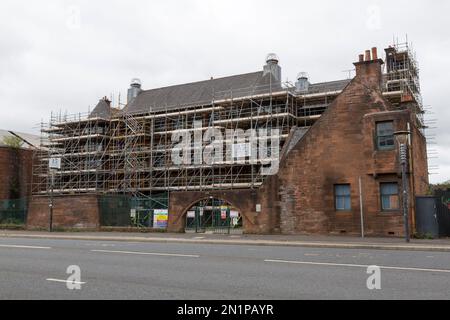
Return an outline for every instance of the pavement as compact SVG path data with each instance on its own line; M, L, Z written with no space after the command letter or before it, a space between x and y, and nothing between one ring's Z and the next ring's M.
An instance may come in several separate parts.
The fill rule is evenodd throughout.
M180 242L145 242L101 240L59 239L21 237L15 236L0 237L0 299L52 300L109 299L168 300L286 300L373 299L431 299L446 300L450 298L450 256L447 252L377 250L338 248L319 248L239 244L215 244ZM367 284L371 278L370 266L379 266L379 288L370 290ZM66 284L74 284L73 279L79 287L71 291ZM170 239L174 235L160 235L160 239ZM72 278L77 267L80 278Z
M0 237L42 239L54 239L110 241L169 243L210 244L235 245L274 246L282 246L315 248L370 249L391 250L424 251L450 252L450 239L425 240L421 239L412 239L410 243L406 243L404 239L398 238L374 238L368 237L364 238L343 236L322 236L300 235L225 235L203 234L180 234L158 233L102 232L56 232L52 233L46 232L0 230Z

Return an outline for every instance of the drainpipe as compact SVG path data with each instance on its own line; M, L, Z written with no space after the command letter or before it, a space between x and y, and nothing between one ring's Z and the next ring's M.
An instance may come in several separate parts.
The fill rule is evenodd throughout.
M360 208L361 226L361 237L363 238L365 237L364 228L364 219L363 202L362 184L362 179L363 178L359 177L359 188L360 204Z
M416 219L415 215L416 211L415 198L416 193L415 190L415 186L414 165L414 160L412 155L413 153L413 147L411 142L412 138L412 133L410 124L408 121L407 126L407 131L411 132L411 133L408 137L408 141L409 149L408 147L409 155L409 170L411 178L409 181L410 182L411 198L411 217L412 231L414 235L416 232Z

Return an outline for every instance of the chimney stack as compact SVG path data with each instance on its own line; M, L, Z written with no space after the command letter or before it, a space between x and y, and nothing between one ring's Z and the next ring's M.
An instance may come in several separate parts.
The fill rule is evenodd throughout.
M378 58L377 49L378 48L374 47L372 49L372 58L373 60L377 60Z
M384 64L383 60L378 57L377 47L374 47L370 50L365 50L364 54L360 54L358 57L358 62L354 63L356 70L356 76L360 81L365 83L369 87L376 89L381 89L382 77L382 70L381 66Z

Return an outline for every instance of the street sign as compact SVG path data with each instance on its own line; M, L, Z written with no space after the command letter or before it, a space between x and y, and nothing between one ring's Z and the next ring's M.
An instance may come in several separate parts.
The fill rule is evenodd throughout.
M61 158L59 157L54 157L49 159L49 168L52 169L61 169Z

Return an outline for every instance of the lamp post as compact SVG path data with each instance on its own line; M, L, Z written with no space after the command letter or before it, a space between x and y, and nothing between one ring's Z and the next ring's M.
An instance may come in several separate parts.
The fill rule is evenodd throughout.
M399 155L402 174L402 207L404 219L405 235L405 239L408 244L410 241L409 215L408 212L408 184L407 177L408 155L408 139L410 135L410 131L399 131L394 133L399 146Z
M61 169L61 158L57 157L51 157L49 158L49 162L50 184L50 189L49 218L49 232L53 232L53 219L54 199L54 195L55 175L56 171Z
M55 173L54 169L51 169L51 181L50 192L50 196L49 211L50 209L49 216L49 232L52 232L53 230L53 215L54 197L54 187Z

